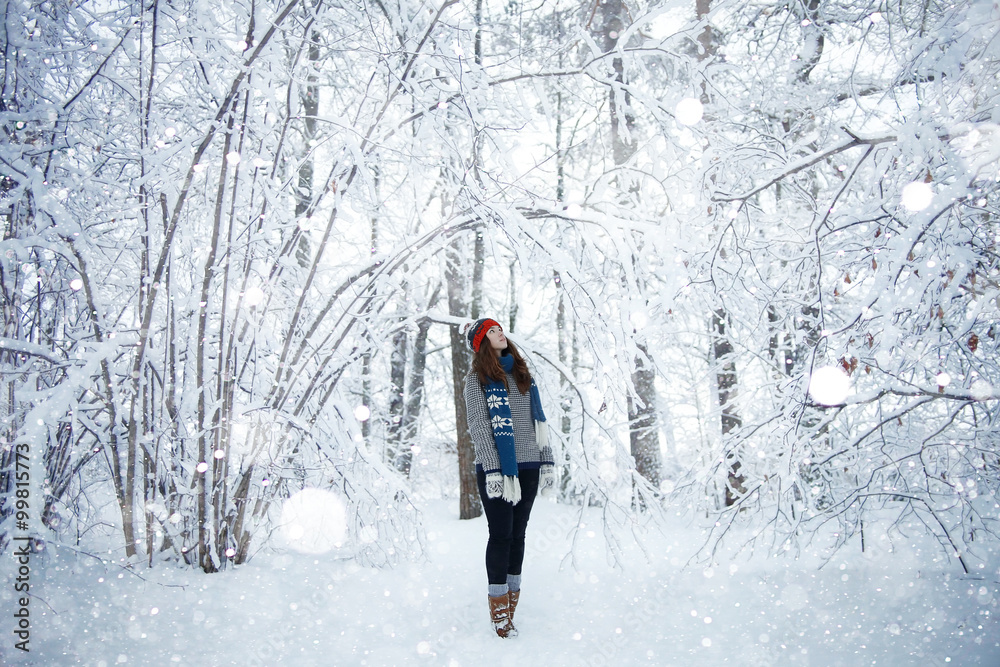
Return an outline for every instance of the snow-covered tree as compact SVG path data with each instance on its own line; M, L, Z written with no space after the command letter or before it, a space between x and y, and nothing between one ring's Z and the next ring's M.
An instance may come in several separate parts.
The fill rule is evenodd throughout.
M111 522L123 558L175 559L211 572L248 559L280 525L284 499L310 486L335 491L349 509L346 545L361 562L384 565L421 550L419 497L457 494L463 518L478 514L460 392L468 362L459 325L480 315L504 318L544 389L559 461L562 502L603 506L609 547L678 503L706 510L721 536L733 522L752 522L780 548L834 520L843 541L860 532L870 511L917 518L959 557L993 533L999 465L995 432L999 291L996 247L998 138L996 9L991 2L874 4L850 1L658 3L379 2L361 6L274 0L205 8L197 2L138 4L10 2L4 20L6 59L0 107L0 294L3 300L4 438L0 534L65 539ZM13 494L19 445L31 451L34 506L22 531Z

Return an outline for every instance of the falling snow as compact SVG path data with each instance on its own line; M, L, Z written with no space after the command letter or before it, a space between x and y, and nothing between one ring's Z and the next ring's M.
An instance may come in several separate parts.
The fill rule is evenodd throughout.
M758 665L923 665L934 664L995 665L1000 658L998 561L965 577L939 555L934 542L898 531L883 532L875 525L867 527L864 551L859 537L837 554L825 549L829 535L806 548L775 557L725 547L706 565L691 559L704 534L677 516L668 534L648 541L648 559L637 548L626 553L627 572L608 565L601 539L576 533L577 521L599 522L598 511L574 509L545 500L537 502L528 534L516 639L503 641L491 634L481 562L487 532L484 518L457 522L451 503L438 501L426 505L427 559L384 570L360 567L350 559L350 549L325 540L325 549L281 548L221 577L172 568L132 573L109 555L99 559L63 549L50 555L38 593L35 665L114 665L122 656L128 665L300 665L304 666L343 665L483 665L500 655L513 664L565 666L754 664ZM563 560L575 536L579 543L573 566ZM314 509L328 500L321 494L301 503ZM317 522L308 528L325 534L329 527Z
M7 1L5 92L0 102L0 286L3 443L0 461L0 665L449 665L629 666L634 665L1000 665L1000 457L1000 228L1000 5L994 0L851 3L646 2L536 3L403 0L373 3L115 3ZM468 350L457 328L482 315L500 318L537 381L560 481L555 498L538 498L528 530L516 640L500 641L489 626L483 560L488 528L478 506L460 408ZM12 643L30 625L31 652Z

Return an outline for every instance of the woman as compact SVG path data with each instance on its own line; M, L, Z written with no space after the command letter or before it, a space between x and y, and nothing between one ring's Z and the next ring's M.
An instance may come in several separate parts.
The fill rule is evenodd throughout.
M525 530L536 493L555 489L553 457L547 444L545 420L537 388L524 360L505 335L501 326L493 319L480 319L467 327L466 334L474 356L464 389L469 430L474 443L478 488L489 526L486 560L490 614L495 631L502 638L517 635L512 620L519 597L521 573L525 544Z

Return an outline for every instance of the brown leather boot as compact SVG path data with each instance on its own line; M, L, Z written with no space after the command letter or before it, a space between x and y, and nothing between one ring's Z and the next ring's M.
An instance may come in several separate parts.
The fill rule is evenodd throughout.
M509 591L509 607L510 605L509 617L512 623L513 618L518 602L520 590L516 591Z
M511 610L509 593L506 593L501 596L488 596L490 609L491 620L494 628L498 636L502 638L506 638L512 635L514 631L510 615Z

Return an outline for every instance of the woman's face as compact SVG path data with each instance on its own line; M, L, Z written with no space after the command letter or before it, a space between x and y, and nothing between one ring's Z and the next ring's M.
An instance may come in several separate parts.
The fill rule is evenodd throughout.
M507 348L508 343L501 327L497 325L495 325L488 330L486 336L493 350L499 351Z

